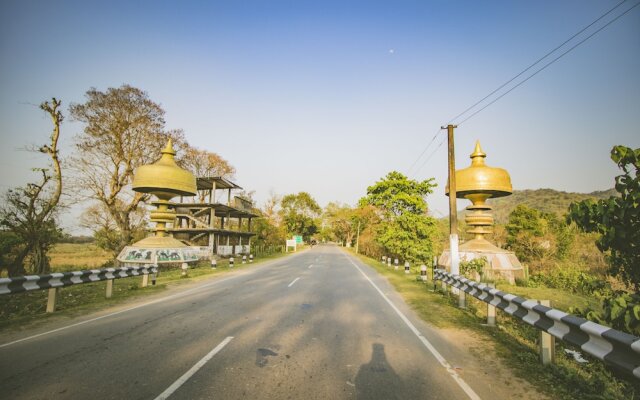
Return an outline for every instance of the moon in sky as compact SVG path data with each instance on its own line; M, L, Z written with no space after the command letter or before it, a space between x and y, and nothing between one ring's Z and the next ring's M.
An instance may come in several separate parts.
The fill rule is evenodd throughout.
M393 49L389 49L389 53L392 54L396 51Z

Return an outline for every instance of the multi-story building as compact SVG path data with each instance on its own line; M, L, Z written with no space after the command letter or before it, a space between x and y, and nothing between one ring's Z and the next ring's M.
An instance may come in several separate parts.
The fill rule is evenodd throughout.
M229 180L219 177L198 177L197 182L198 195L190 198L180 198L180 202L171 203L176 211L176 220L173 227L169 230L175 238L194 246L199 246L207 251L209 255L226 256L250 254L251 250L251 238L256 234L251 231L252 219L259 217L253 212L252 201L233 193L243 189Z

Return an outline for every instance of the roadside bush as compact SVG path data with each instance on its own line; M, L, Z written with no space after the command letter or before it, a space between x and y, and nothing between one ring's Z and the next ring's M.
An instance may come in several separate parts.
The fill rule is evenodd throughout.
M599 277L572 267L559 267L544 273L540 273L531 275L527 284L528 287L536 287L543 286L570 291L574 293L580 293L590 295L592 294L610 291L609 283Z
M571 309L570 312L602 325L609 326L613 328L633 335L640 336L640 293L627 293L623 291L616 291L603 295L595 294L600 298L602 305L602 310L596 310L589 308L582 310L578 308Z

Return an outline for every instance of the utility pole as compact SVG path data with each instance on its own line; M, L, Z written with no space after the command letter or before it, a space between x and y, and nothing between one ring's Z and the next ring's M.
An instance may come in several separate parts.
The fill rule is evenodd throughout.
M459 263L458 242L457 219L456 192L455 162L454 139L454 130L458 126L449 124L446 128L448 135L448 162L449 206L450 232L450 272L453 274L459 274ZM441 129L445 129L445 127L441 127Z
M358 221L357 233L356 244L356 248L355 250L356 254L359 254L359 243L360 225L360 221Z

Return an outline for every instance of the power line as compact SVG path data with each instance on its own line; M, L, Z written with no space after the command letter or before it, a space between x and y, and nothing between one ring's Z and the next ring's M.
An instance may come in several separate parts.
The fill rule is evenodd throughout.
M454 117L449 120L449 124L472 109L494 94L519 77L553 53L559 49L592 26L603 18L622 5L627 0L622 0L622 1L585 27L575 34L537 60L519 73L504 83L484 97Z
M463 120L457 123L458 127L459 126L499 100L506 95L532 78L552 64L576 48L595 35L620 18L629 12L640 4L640 2L638 2L621 14L616 17L600 28L557 57L517 84L504 93Z
M435 134L431 140L412 164L407 171L407 175L409 175L410 174L412 169L417 163L424 154L435 140L437 136L440 132L440 128Z
M443 144L445 141L446 137L445 135L436 148L432 151L422 164L419 169L415 171L417 175L433 156Z

